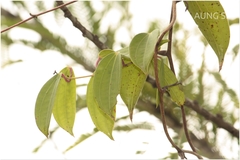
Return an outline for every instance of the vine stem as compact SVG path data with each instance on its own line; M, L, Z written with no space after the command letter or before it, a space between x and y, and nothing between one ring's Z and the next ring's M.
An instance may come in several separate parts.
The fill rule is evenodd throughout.
M175 76L175 71L173 63L171 51L172 41L172 35L173 27L171 27L169 31L168 38L169 41L168 44L166 53L165 53L168 59L169 63L171 69ZM170 18L170 23L172 21L173 15L173 9L172 7ZM176 16L175 17L176 19Z
M165 56L167 56L169 63L171 69L175 76L175 71L173 63L171 51L172 43L172 37L173 27L171 27L169 31L168 38L169 40L166 53L165 52ZM190 146L193 152L196 152L196 150L193 144L192 143L191 139L188 133L187 124L185 112L184 107L185 106L181 105L182 118L183 122L183 126L185 134L185 135ZM172 21L173 15L173 11L171 11L170 22Z
M184 107L185 106L181 105L182 118L183 122L184 131L189 144L193 152L196 152L196 150L194 146L191 141L190 137L188 133L187 124L185 113Z
M158 89L159 95L159 101L160 101L159 105L160 111L162 115L162 122L164 130L165 133L169 141L172 145L178 152L178 155L183 159L185 158L186 160L185 153L189 153L194 155L200 159L202 159L202 157L196 153L194 146L193 146L189 136L187 128L187 124L185 115L184 106L181 106L182 115L183 121L184 131L188 141L193 151L183 150L178 147L173 141L170 136L168 132L166 123L164 107L163 99L164 89L161 87L158 75L158 54L160 53L158 50L159 45L164 36L167 32L169 32L168 39L169 37L168 47L166 52L164 52L164 55L167 56L168 60L170 64L170 67L174 74L175 74L174 67L171 54L171 49L172 33L172 29L174 24L176 20L176 5L177 1L173 1L172 4L172 8L171 13L170 22L168 26L162 33L158 39L158 40L155 46L154 55L154 69L155 75L156 85Z
M47 13L58 9L64 6L66 6L72 3L77 2L77 0L72 0L74 1L71 1L67 3L63 4L49 10L36 14L31 14L30 12L30 16L32 16L28 18L13 25L1 31L1 33L5 32L11 29L24 23L34 18L37 18L39 16Z
M163 98L164 91L162 89L159 81L158 72L158 48L160 43L164 36L172 27L176 19L176 1L172 1L172 16L171 21L168 26L162 33L158 39L158 40L155 46L154 53L154 69L156 84L158 89L159 95L159 102L160 100L159 106L162 117L162 122L165 134L169 141L172 145L178 152L178 154L182 159L186 158L183 151L174 143L169 134L168 131L166 123L165 113L164 109Z
M202 156L201 156L195 152L193 151L186 150L182 150L183 152L191 154L196 156L197 157L199 158L197 159L203 159Z

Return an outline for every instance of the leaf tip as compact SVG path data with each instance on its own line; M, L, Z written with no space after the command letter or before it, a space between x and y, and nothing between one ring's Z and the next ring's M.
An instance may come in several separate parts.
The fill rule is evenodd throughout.
M48 129L44 128L43 128L37 124L38 129L40 130L43 135L47 138L49 137L49 134Z
M47 132L42 131L42 133L46 136L44 137L49 138L49 134L47 130Z
M129 114L131 122L132 122L133 116L133 112L131 111L130 110Z
M112 135L112 133L107 133L107 135L111 140L115 141Z
M72 136L75 137L73 131L69 131L71 132L67 132Z
M219 67L219 73L221 71L223 63L223 62L224 61L220 62Z

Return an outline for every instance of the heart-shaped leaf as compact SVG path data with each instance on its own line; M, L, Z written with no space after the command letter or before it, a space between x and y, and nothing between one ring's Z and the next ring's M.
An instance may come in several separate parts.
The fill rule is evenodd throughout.
M141 33L135 36L132 40L129 47L129 51L130 57L133 63L138 67L146 74L148 73L148 69L153 56L154 52L155 45L158 39L159 34L159 30L156 29L150 33Z
M95 78L93 77L92 76L88 84L87 91L87 104L88 110L90 114L92 120L98 130L103 132L105 134L111 139L113 140L112 131L114 126L114 122L116 114L116 110L114 106L113 112L111 117L107 114L102 111L102 109L100 109L98 104L96 100L94 95L93 82Z
M186 1L184 2L189 12L202 33L207 40L210 45L213 49L218 58L219 64L219 70L221 70L223 64L224 58L224 56L228 47L230 38L230 31L228 21L224 10L220 2L218 1Z
M75 76L73 71L71 67L66 67L59 73L62 77L61 78L58 86L53 109L53 114L55 119L59 126L68 132L72 135L73 135L73 132L72 131L74 123L76 111L76 84L75 79L70 79Z
M106 55L101 60L94 74L93 89L95 98L100 108L107 114L113 117L112 113L114 109L117 102L116 98L119 93L120 93L120 88L121 76L122 64L121 55L111 50L104 50L101 54ZM106 52L106 53L102 53L104 52Z

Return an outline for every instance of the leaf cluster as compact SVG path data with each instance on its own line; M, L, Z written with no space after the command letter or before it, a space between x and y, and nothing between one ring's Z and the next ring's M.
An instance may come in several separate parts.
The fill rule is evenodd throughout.
M109 48L113 48L117 45L121 45L123 49L117 51L107 50L100 52L101 60L95 72L88 85L87 95L76 95L77 99L77 111L87 106L94 106L88 108L93 121L96 127L112 138L111 132L113 128L114 121L119 121L115 117L116 95L120 94L124 102L127 105L131 118L134 107L140 111L146 111L159 118L159 114L154 109L158 103L156 99L156 89L149 83L145 83L148 74L151 73L152 66L152 61L151 56L142 58L145 52L141 52L146 48L149 49L153 45L144 40L155 39L159 34L155 34L156 30L150 33L142 33L133 38L132 43L120 42L116 40L116 32L120 25L113 26L109 25L104 31L100 29L102 24L101 18L107 14L112 6L109 2L103 2L104 8L101 12L93 9L91 0L84 2L79 2L80 8L84 8L86 14L80 14L76 12L81 20L95 33L106 43ZM177 82L177 79L181 80L185 97L196 101L202 106L210 112L223 118L232 124L236 124L238 117L234 113L238 112L239 102L236 92L228 86L219 72L209 70L208 65L205 60L205 55L200 67L196 69L192 67L191 63L188 59L187 46L187 40L191 33L183 29L181 24L176 23L173 36L183 32L184 38L173 37L173 56L176 61L175 66L177 69L175 80L171 78L171 83L168 78L165 83L170 82L166 86ZM42 22L41 17L33 22L24 24L19 27L35 31L40 35L41 40L35 42L22 39L13 40L8 34L2 34L2 42L3 46L9 46L16 43L20 43L32 47L41 51L51 50L55 50L72 58L77 64L81 64L85 69L93 72L95 68L92 62L93 57L97 57L97 49L87 41L84 46L79 47L73 46L69 47L69 45L65 39L49 30ZM190 130L196 137L200 141L196 141L205 144L207 149L202 148L203 155L214 158L213 154L221 156L218 150L220 148L216 145L219 129L215 124L210 122L204 117L200 116L191 109L186 109L189 121L195 125L190 125ZM164 95L164 100L166 107L167 116L171 118L172 128L177 134L174 140L179 143L183 144L187 140L180 134L181 129L177 127L181 121L179 109L174 102L170 99L168 95ZM114 6L119 9L122 14L120 23L125 24L130 32L132 26L127 23L132 18L128 11L128 2L114 2ZM60 82L68 83L58 73L47 83L49 88L50 82L55 82L56 86L50 89L49 95L57 97L58 87L65 88L63 92L67 91L65 87L61 87ZM2 17L2 24L9 26L10 25L17 22L22 19L17 15L12 15L13 18ZM71 147L73 147L96 133L95 129L93 132L80 136L78 141ZM239 51L239 44L236 44L234 48L230 50L230 54L234 59ZM163 67L163 70L169 70L168 65L159 58L159 68ZM98 86L99 80L101 84L113 83L113 90L104 90L107 85ZM111 104L105 105L106 102L102 102L102 95L112 100ZM105 82L101 81L108 77L110 71L114 75L116 80L109 79ZM99 118L110 124L105 129L103 124L97 124L102 121L97 121ZM197 7L191 7L192 4L188 4L188 10L192 12L192 17L197 10L190 10ZM58 20L63 14L59 11L55 11L55 15ZM216 43L216 40L208 39L209 44L213 47ZM19 3L13 2L20 7L27 8L24 2ZM35 5L41 10L46 10L42 2L41 5ZM221 56L218 56L220 65L223 59L218 49L217 53ZM96 76L101 77L101 73L106 73L105 78L101 78L96 80ZM207 83L210 78L213 82L215 87ZM5 65L12 63L11 58L3 64ZM213 23L215 28L215 20L208 24L209 29ZM124 129L115 125L115 129L120 131ZM181 86L175 86L167 89L179 88ZM208 45L204 43L204 52ZM56 131L52 130L49 138ZM134 82L137 86L135 87L130 85ZM144 108L140 105L146 101ZM151 22L152 26L156 26L155 22ZM136 44L142 40L141 46ZM75 4L70 9L74 11ZM226 43L224 37L223 48ZM201 29L201 20L198 24ZM85 53L88 53L95 56L89 56ZM72 129L67 129L70 134ZM165 84L163 78L161 84ZM154 32L153 37L149 35ZM151 50L146 52L152 54ZM204 34L209 34L207 30ZM235 143L234 138L231 142ZM207 9L205 7L198 9ZM168 77L159 75L159 77ZM104 88L99 90L100 86ZM152 103L154 108L150 107ZM230 136L226 134L227 139ZM108 94L100 94L104 92ZM97 90L94 90L94 85ZM46 133L46 128L43 132ZM94 16L96 14L101 16Z

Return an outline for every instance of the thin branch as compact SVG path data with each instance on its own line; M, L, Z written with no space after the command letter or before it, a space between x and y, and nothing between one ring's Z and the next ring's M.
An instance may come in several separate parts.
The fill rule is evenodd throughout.
M52 9L42 12L38 14L31 14L30 12L30 16L32 16L28 18L13 25L1 31L1 33L2 33L11 29L24 23L34 18L37 18L39 16L55 10L68 5L77 1L78 0L73 0L75 1L71 1L67 3L60 5Z
M222 128L229 132L231 134L238 139L239 139L239 130L233 127L233 125L225 121L224 120L220 115L216 115L216 116L209 112L205 109L199 105L197 101L191 101L188 99L186 99L185 103L185 107L186 106L192 109L204 117L205 117L205 119L209 120L214 123L220 128Z
M63 12L64 12L64 16L70 20L72 22L73 26L74 26L82 32L83 37L86 37L87 38L95 44L99 49L104 50L102 49L107 49L107 46L99 40L99 37L91 32L87 29L78 21L76 17L72 15L72 14L68 9L66 6L62 6L64 7L60 7ZM63 1L56 1L57 5L60 6L64 4Z

